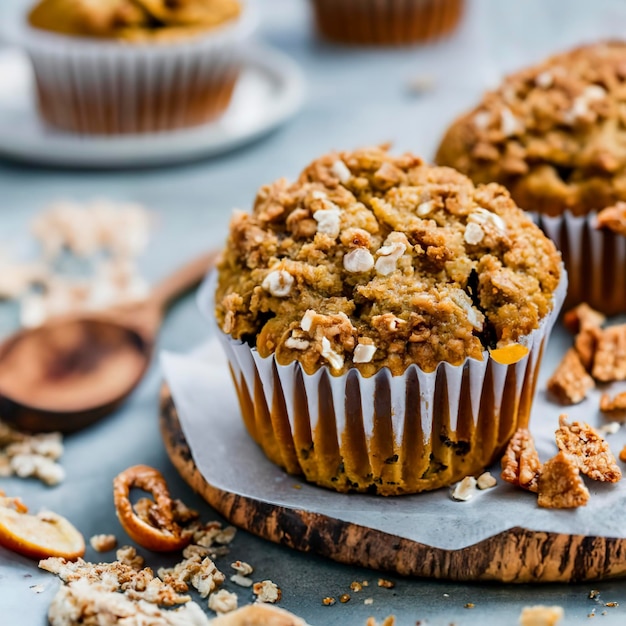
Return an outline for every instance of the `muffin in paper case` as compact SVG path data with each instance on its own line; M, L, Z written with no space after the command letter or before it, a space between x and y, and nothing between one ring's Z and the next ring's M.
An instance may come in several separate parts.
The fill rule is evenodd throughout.
M242 66L243 47L255 30L257 20L252 4L246 3L240 16L235 20L208 31L170 40L120 41L60 34L30 27L24 14L17 15L11 28L4 29L12 42L27 53L33 66L38 109L43 120L52 126L65 131L87 135L114 135L147 133L191 127L208 122L220 116L228 106Z
M365 492L388 496L420 492L449 485L468 475L476 475L499 456L516 429L528 425L541 359L567 290L567 274L563 268L560 283L553 295L553 308L537 329L514 345L483 354L483 360L468 358L459 366L441 362L434 372L426 372L413 364L401 375L393 376L386 367L371 377L364 377L355 367L337 377L326 365L313 374L307 374L297 360L286 366L279 364L274 355L264 358L247 343L232 339L216 325L216 332L227 356L246 429L270 460L292 474L303 476L307 481L341 492ZM203 287L200 306L204 311L213 311L216 277L214 273Z
M339 43L363 45L406 45L428 41L451 32L457 25L462 15L464 0L313 0L313 9L318 30L327 39Z

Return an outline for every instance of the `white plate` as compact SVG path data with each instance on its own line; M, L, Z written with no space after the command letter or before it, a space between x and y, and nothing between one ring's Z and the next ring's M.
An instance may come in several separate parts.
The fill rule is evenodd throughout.
M254 46L247 49L244 69L230 106L225 115L215 122L189 129L142 135L110 137L89 137L58 131L45 125L40 119L36 110L30 63L23 53L11 50L0 52L0 156L47 165L94 168L133 167L161 165L218 154L252 141L274 129L293 115L302 104L304 93L304 81L300 70L287 56L266 47Z

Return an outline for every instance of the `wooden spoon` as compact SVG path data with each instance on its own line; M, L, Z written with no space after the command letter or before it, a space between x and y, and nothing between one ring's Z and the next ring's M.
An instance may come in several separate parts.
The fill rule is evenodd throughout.
M140 382L150 363L159 327L168 306L190 289L198 284L216 260L217 252L210 252L192 261L161 282L146 300L103 311L75 314L54 318L37 328L21 331L7 339L0 347L0 417L25 430L71 432L90 424L113 411Z

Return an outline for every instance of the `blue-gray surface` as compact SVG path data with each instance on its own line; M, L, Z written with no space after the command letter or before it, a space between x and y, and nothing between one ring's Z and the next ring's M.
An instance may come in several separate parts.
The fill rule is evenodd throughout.
M447 121L474 101L482 90L495 83L502 72L541 58L546 54L585 41L624 34L626 23L626 4L621 0L528 0L519 3L484 0L471 1L462 28L452 38L432 46L390 52L352 51L318 44L310 34L306 0L262 0L263 24L261 36L299 61L307 76L309 93L303 111L287 127L248 147L213 159L166 169L96 173L44 170L0 162L0 243L24 240L29 218L49 200L60 198L88 199L98 196L140 201L154 210L159 217L157 230L142 268L152 280L193 254L224 240L231 207L248 207L259 185L283 175L294 177L305 162L332 148L346 148L390 140L400 149L409 149L430 156ZM626 623L626 582L548 586L462 585L446 582L399 579L393 591L372 586L366 591L375 604L364 606L365 593L355 594L349 603L324 608L320 599L345 593L353 580L376 581L377 573L293 552L239 532L232 555L255 564L257 577L274 579L283 589L282 605L316 624L363 624L369 614L381 618L393 612L402 626L425 620L430 624L516 624L521 607L530 604L559 604L566 608L566 624L585 623L593 608L600 624ZM174 493L201 510L205 518L215 515L180 479L168 461L157 428L157 399L160 377L156 364L124 409L89 430L67 438L63 463L69 476L61 486L50 489L29 481L1 479L0 488L24 498L34 509L45 506L63 513L75 522L86 537L107 531L123 536L112 508L111 478L130 464L147 463L163 470ZM28 561L0 551L0 625L5 626L42 626L57 582ZM174 350L190 349L205 336L206 329L190 297L171 312L161 334L161 346ZM433 77L435 90L419 97L409 95L407 85L414 77ZM15 313L6 306L0 310L0 335L13 329ZM601 600L621 602L621 607L605 609L587 598L592 587L601 591ZM38 595L30 587L39 582L46 588ZM87 558L97 558L89 548Z

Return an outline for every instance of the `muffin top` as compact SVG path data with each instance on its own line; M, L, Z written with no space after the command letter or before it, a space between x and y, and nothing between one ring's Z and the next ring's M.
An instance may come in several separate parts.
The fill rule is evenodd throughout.
M133 42L160 40L175 40L196 35L221 25L237 17L242 9L238 0L41 0L31 11L28 18L31 25L37 28L67 35L105 38Z
M429 166L412 154L393 156L381 147L326 155L308 166L293 185L282 179L259 189L252 214L238 212L232 217L229 239L217 272L216 315L221 329L232 337L251 343L263 358L273 353L282 365L298 359L308 374L327 364L336 375L355 365L367 377L386 366L397 376L413 363L432 372L442 360L459 365L469 356L481 360L484 348L506 346L533 331L552 308L552 294L560 279L560 256L553 244L514 203L506 189L496 184L475 187L467 177L449 168Z
M579 216L626 199L626 42L607 42L583 47L552 57L540 64L508 76L496 91L488 92L478 106L458 119L448 130L439 148L436 160L439 164L451 166L467 174L477 183L496 181L505 185L521 208L556 216L567 210Z

